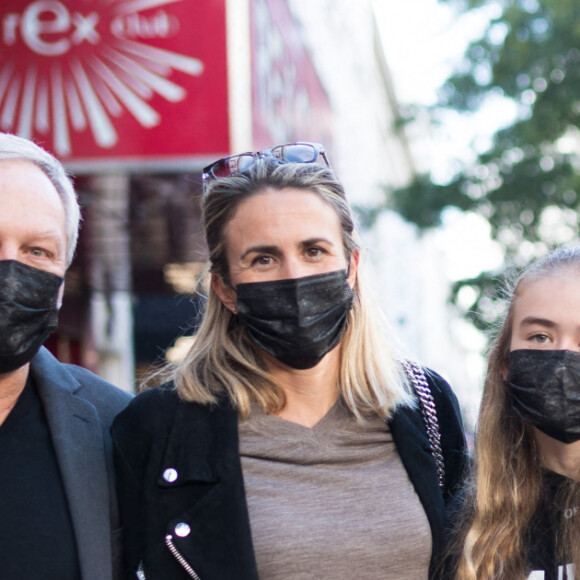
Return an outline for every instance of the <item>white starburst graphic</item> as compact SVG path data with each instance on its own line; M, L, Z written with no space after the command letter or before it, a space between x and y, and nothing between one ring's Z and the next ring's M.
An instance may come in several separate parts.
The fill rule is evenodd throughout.
M0 129L31 138L34 133L52 133L54 152L64 157L71 154L71 133L90 130L96 144L102 149L110 149L120 141L113 119L127 112L144 128L154 127L161 122L160 114L149 103L156 94L170 102L178 102L186 97L186 89L169 79L174 70L198 77L205 67L200 59L150 45L137 34L128 33L129 27L146 27L148 35L159 37L179 25L164 9L140 18L142 11L165 7L183 0L104 0L108 16L106 34L103 34L104 19L97 12L73 11L57 0L38 0L29 4L21 13L7 14L3 24L5 47L0 62ZM10 54L10 45L21 38L30 50L46 58L47 66L29 65L23 68ZM62 34L40 34L43 25L48 32L58 29Z

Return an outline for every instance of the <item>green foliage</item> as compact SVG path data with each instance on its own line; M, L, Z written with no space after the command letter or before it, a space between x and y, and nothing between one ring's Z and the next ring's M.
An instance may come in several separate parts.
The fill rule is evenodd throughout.
M446 185L435 184L428 176L420 176L408 187L391 193L388 204L421 228L437 227L441 222L442 212L448 207L477 212L489 220L493 237L505 247L506 267L520 264L549 247L576 238L578 231L578 211L580 203L580 4L575 0L464 0L461 4L464 10L474 10L489 5L501 6L501 15L491 20L484 36L468 46L459 70L441 89L439 106L433 110L452 109L462 112L474 111L490 94L500 94L518 103L519 115L515 122L495 135L491 148L479 156L473 166L465 167ZM493 321L496 280L501 273L485 273L477 279L460 281L453 290L452 298L455 302L462 286L477 288L477 299L466 314L481 327Z
M459 301L459 295L464 289L468 288L473 291L474 299L470 308L466 310L465 316L475 327L484 332L490 333L498 317L503 313L505 304L502 301L502 292L507 286L504 274L496 274L484 272L476 277L459 281L452 286L451 299L456 305Z

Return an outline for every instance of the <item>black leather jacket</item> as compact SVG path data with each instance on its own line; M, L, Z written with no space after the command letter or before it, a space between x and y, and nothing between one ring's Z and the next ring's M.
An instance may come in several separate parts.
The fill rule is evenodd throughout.
M182 402L168 385L141 393L116 419L113 426L121 514L125 532L127 578L155 580L184 580L191 577L206 580L258 580L238 449L237 413L227 405L207 406ZM444 495L439 488L436 469L419 409L402 408L394 414L389 423L398 452L425 510L432 531L433 547L430 576L435 578L435 567L446 543L446 508L460 485L466 465L465 443L456 398L445 381L433 372L427 371L438 414L446 473Z

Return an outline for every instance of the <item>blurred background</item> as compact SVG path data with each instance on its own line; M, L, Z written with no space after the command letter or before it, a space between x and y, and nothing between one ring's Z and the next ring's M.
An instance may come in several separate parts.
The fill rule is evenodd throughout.
M356 0L23 0L4 0L0 7L0 129L34 139L62 160L73 175L84 212L78 253L68 274L59 330L46 345L63 361L83 365L130 392L153 365L180 357L194 333L203 298L196 287L206 259L200 219L201 168L221 156L301 140L322 143L357 212L378 295L389 322L408 355L437 370L450 381L458 395L468 426L473 427L477 412L488 334L502 312L501 289L506 274L556 245L576 240L578 229L580 89L580 31L576 24L580 9L570 0Z

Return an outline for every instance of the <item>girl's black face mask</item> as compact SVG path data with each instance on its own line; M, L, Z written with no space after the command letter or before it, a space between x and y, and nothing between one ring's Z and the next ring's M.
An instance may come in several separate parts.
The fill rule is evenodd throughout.
M524 349L512 351L509 356L509 368L506 382L511 395L513 409L523 421L531 424L546 434L564 443L570 443L580 440L580 353L566 350L546 350Z
M8 373L21 367L32 359L51 332L57 328L58 310L57 304L58 295L63 279L57 275L11 260L1 260L0 265L0 374Z
M293 279L240 284L236 287L237 301L237 322L245 327L249 336L256 344L286 365L296 369L306 369L314 367L325 355L339 343L353 299L353 293L347 281L347 272L345 270Z

